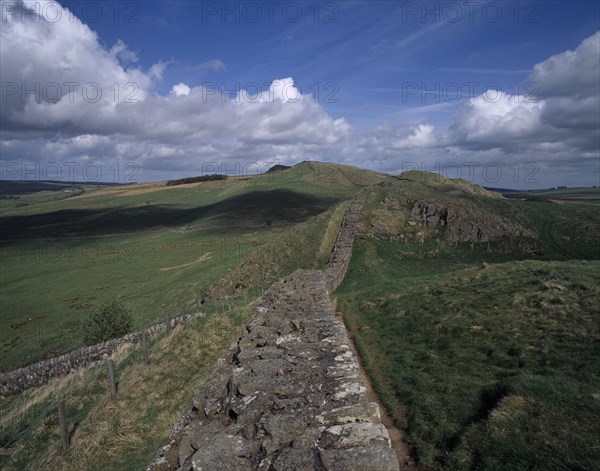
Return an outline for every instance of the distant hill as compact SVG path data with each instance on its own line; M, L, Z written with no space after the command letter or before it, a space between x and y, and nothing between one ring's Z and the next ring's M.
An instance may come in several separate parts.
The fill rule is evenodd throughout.
M212 174L208 175L200 176L181 178L182 179L171 180L167 181L166 186L173 186L194 183L206 182L211 181L227 180L227 175L221 174Z
M575 188L556 188L541 190L518 191L510 192L506 192L505 196L509 198L522 199L548 200L582 202L599 203L600 201L600 188L596 187L577 187Z
M50 181L31 181L9 180L0 180L0 195L5 196L9 195L14 196L44 191L56 191L72 189L72 190L80 188L82 186L111 186L124 185L120 183L104 182L72 182Z
M265 173L273 173L273 172L286 170L292 168L291 166L276 164L267 170Z

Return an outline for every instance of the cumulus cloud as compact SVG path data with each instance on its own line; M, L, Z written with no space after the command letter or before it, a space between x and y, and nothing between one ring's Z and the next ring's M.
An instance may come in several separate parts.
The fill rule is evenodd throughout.
M467 148L489 148L498 147L509 151L526 146L530 149L584 151L598 151L600 128L600 31L585 40L574 50L555 55L533 67L528 81L535 83L537 92L534 96L511 95L500 92L478 96L458 108L449 131L450 144Z
M402 137L393 143L392 147L398 149L409 149L423 147L433 147L436 143L436 137L434 133L434 126L427 124L420 124L415 127L411 127L408 134L404 137Z
M543 97L597 96L599 92L600 68L600 31L587 38L573 51L569 50L553 56L542 62L535 65L529 79L538 85L538 96Z
M171 92L177 96L185 95L186 96L190 94L191 90L189 86L184 83L180 83L173 86Z
M81 141L94 142L91 136L97 136L96 144L105 154L125 159L134 158L147 167L193 167L194 159L211 158L225 159L286 156L299 159L306 155L318 156L319 151L337 143L348 135L349 125L343 118L334 119L309 97L303 97L290 77L272 81L269 88L253 95L243 89L237 97L225 97L211 90L178 82L165 97L152 92L154 81L162 79L165 63L159 62L146 71L128 65L139 59L122 40L107 50L101 46L95 33L65 9L58 22L34 16L45 8L34 9L33 2L22 2L21 7L29 10L31 20L25 21L9 17L2 30L2 83L7 84L5 102L1 113L4 156L18 156L16 149L31 148L27 155L34 155L36 146L40 160L50 149L55 156L81 158L96 154L92 146L82 149ZM226 68L220 59L212 59L198 66L205 70L218 71ZM27 140L23 145L14 145L19 140ZM46 139L51 139L50 145L45 147Z
M462 105L455 114L454 121L451 127L454 143L468 145L474 144L485 145L503 145L507 139L522 140L533 137L542 126L541 118L545 105L543 101L530 102L525 96L511 95L499 91L491 101L488 94L478 96Z
M133 62L137 62L139 59L137 53L128 49L127 45L121 40L118 40L115 44L110 50L109 54L113 57L117 58L121 61L125 63Z

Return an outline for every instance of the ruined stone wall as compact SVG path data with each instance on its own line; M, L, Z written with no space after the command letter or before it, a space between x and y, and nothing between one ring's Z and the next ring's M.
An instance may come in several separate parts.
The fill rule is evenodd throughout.
M187 322L201 314L184 315L125 336L95 345L87 347L22 368L6 373L0 374L0 394L5 395L18 393L27 389L45 384L52 378L65 376L85 367L92 366L106 360L121 346L128 343L136 343L140 341L144 333L149 337L157 333Z
M352 254L353 243L357 231L360 214L369 190L368 186L362 190L354 197L346 211L327 266L324 271L326 278L326 283L327 289L331 292L337 288L343 279L347 270Z
M189 471L194 470L245 471L255 470L272 471L305 470L348 471L398 471L399 463L390 443L386 428L380 421L378 405L368 400L357 360L352 349L343 323L335 319L329 296L330 291L338 286L348 266L358 217L366 195L366 190L358 194L348 209L326 270L298 270L283 281L274 284L262 297L253 317L240 338L219 361L207 382L196 388L192 406L180 419L170 435L168 444L162 447L148 471Z
M323 271L298 270L284 281L275 284L266 292L257 308L255 318L247 325L243 335L220 361L207 382L196 389L192 407L180 420L154 462L148 467L148 471L189 470L247 471L254 470L305 470L376 471L399 470L399 464L390 444L386 428L380 421L378 405L368 401L356 358L350 346L344 325L334 317Z

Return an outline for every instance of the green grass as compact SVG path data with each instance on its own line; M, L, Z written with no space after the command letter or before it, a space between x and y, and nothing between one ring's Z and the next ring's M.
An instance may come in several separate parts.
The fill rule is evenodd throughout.
M427 284L423 283L382 297L341 295L349 328L358 330L356 336L386 405L395 415L399 424L407 428L409 441L416 447L419 462L429 469L552 469L593 469L600 459L600 366L598 362L600 331L597 308L600 304L600 262L539 262L525 261L491 265L485 269L458 270Z
M411 185L410 190L393 187L372 192L361 219L361 231L346 278L336 292L348 326L379 395L417 453L418 463L428 470L460 470L599 469L600 453L600 291L599 214L589 205L560 205L531 201L512 201L468 195L436 195L426 188ZM414 200L449 201L454 198L469 200L497 216L522 224L526 234L511 234L486 244L448 241L446 228L411 227L407 223ZM422 243L411 238L414 231L426 233Z
M49 194L66 195L62 191L27 194L29 205L3 209L0 219L3 228L0 234L0 371L9 370L83 346L81 325L93 308L117 297L132 311L137 329L198 309L198 303L209 286L221 279L232 280L231 274L239 274L237 267L250 256L263 261L268 270L259 271L259 281L247 283L244 292L256 292L299 266L313 267L323 262L323 254L317 252L324 236L322 232L338 204L352 196L360 187L380 178L378 174L347 167L314 163L304 163L289 170L273 174L169 187L159 183L91 188L78 196L49 199Z

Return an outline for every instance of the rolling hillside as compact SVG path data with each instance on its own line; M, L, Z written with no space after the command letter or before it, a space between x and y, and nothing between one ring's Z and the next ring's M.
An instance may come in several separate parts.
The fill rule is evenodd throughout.
M361 188L380 179L380 174L341 165L305 162L287 170L268 174L168 187L164 182L103 187L85 187L75 196L59 199L44 197L28 196L29 204L15 207L12 200L0 200L2 230L0 234L2 261L0 297L1 321L0 370L4 371L71 350L82 345L81 323L96 305L118 297L134 311L136 329L184 313L195 312L207 289L254 253L269 259L270 273L260 282L249 283L245 291L265 289L277 276L285 275L283 265L290 269L305 264L307 269L317 263L315 256L293 257L305 248L319 247L320 228L331 218L323 213L334 209ZM313 240L296 239L286 258L276 244L291 244L297 224L309 224L302 230L312 230Z

